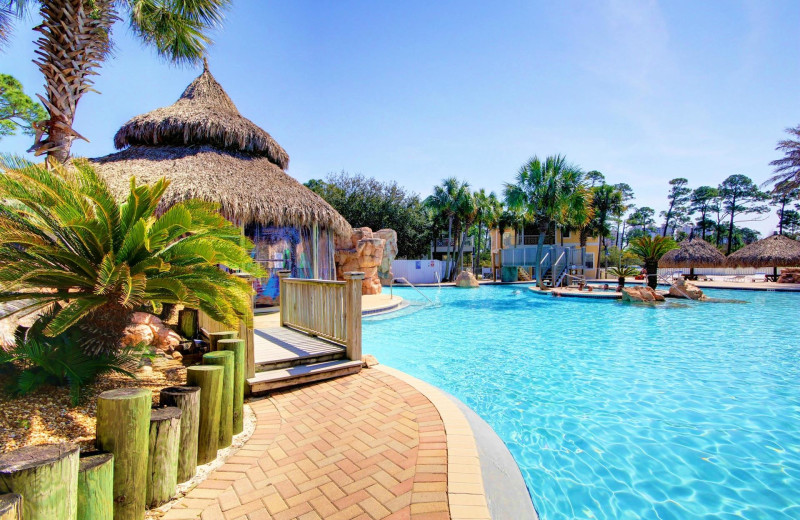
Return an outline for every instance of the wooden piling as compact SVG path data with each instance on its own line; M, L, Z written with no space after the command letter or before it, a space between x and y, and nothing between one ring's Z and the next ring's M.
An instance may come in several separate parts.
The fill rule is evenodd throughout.
M178 456L180 445L181 410L176 407L165 407L152 410L150 419L149 438L148 471L146 503L149 508L157 507L169 501L175 492L178 480Z
M78 495L77 520L113 520L113 457L112 453L88 452L80 454L80 458L78 478Z
M22 520L22 497L20 494L6 494L0 495L0 520Z
M230 339L236 339L238 335L238 331L228 331L212 332L208 334L211 343L210 348L211 351L218 351L218 344L219 340Z
M191 366L187 370L187 385L200 387L200 409L198 437L198 451L197 464L206 464L216 458L219 441L219 434L222 392L222 386L224 367L216 365Z
M181 411L181 421L177 479L178 483L190 480L194 475L196 470L198 454L198 442L200 411L200 388L193 386L168 387L161 390L160 397L160 405L178 407Z
M243 431L243 408L244 394L246 390L246 350L245 341L240 339L230 339L218 341L218 348L223 351L230 351L234 353L233 393L233 435L237 435Z
M150 390L138 388L123 388L104 392L99 395L97 403L97 446L100 450L114 454L114 520L140 520L144 517L146 494L149 427L152 399Z
M234 391L234 351L219 351L207 353L203 355L203 365L218 365L224 368L222 379L222 388L219 436L219 449L226 448L232 444Z
M77 515L78 489L79 449L77 445L69 443L29 446L0 455L0 493L14 493L22 496L22 517L26 520L74 520Z

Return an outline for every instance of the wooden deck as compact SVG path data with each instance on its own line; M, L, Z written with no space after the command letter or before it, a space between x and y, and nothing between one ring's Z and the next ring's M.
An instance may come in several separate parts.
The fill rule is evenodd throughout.
M254 358L256 364L266 364L279 363L344 353L345 348L331 343L285 327L271 327L254 330Z

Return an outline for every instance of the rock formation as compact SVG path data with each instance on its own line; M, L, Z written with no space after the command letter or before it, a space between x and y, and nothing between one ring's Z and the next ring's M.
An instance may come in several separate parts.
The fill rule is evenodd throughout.
M378 268L378 275L383 286L390 285L392 277L391 266L398 253L397 238L397 232L391 229L382 229L373 233L374 238L378 238L384 240L384 247L382 261Z
M391 262L397 254L397 234L392 230L386 229L373 233L369 227L355 228L350 237L337 240L336 245L335 259L338 279L343 280L343 273L350 271L359 271L364 272L365 276L362 287L362 295L381 294L381 272L389 279L391 271Z
M678 298L685 298L695 300L701 300L705 298L704 293L695 285L683 279L678 279L669 290L669 295Z
M172 353L182 341L181 336L167 326L157 316L142 312L135 312L132 317L132 321L130 326L126 328L125 335L122 340L123 346L130 346L142 343L158 348L168 354Z
M633 287L626 287L622 289L622 301L640 302L663 301L665 300L664 296L658 293L648 286L641 287L635 286Z
M800 283L800 269L796 268L789 268L785 269L782 269L779 277L777 281L779 283Z
M456 287L465 288L479 288L479 283L475 277L471 272L465 270L460 273L457 277L455 281Z

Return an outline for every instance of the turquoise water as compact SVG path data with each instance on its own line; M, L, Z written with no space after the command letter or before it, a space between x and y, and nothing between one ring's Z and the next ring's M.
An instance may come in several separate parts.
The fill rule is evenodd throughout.
M710 296L744 301L739 303L670 302L659 306L538 296L519 286L484 286L477 290L421 289L440 305L402 314L397 317L379 316L364 320L364 352L456 395L491 424L517 460L542 519L800 519L800 325L800 294L741 291L707 291ZM425 301L412 289L394 289L408 300Z

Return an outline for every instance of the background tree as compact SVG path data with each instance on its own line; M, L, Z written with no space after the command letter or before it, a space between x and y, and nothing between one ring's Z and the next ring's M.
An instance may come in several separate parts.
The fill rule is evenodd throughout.
M690 209L692 213L699 213L699 217L696 223L698 229L700 230L702 239L706 239L706 230L713 227L713 222L708 217L709 213L713 210L715 200L718 196L718 190L710 186L702 186L692 191L690 199Z
M453 239L454 225L455 223L455 233L457 237L460 227L460 222L455 221L459 211L463 205L463 199L468 196L469 190L469 186L466 182L460 181L454 177L443 179L442 184L434 187L433 194L425 200L425 204L436 212L442 220L446 220L448 232L447 251L447 257L445 273L448 280L454 264L453 259L455 249L455 242Z
M782 215L782 226L784 233L791 237L796 239L800 228L800 213L795 209L791 210L785 210Z
M674 220L684 221L689 210L689 203L692 190L688 186L688 180L684 178L676 178L669 181L671 187L668 196L669 205L667 210L660 213L660 215L665 218L662 236L666 237L671 223L674 225Z
M536 155L522 166L517 174L516 182L505 184L505 198L509 207L521 210L536 227L538 232L536 260L536 270L537 286L543 287L543 275L541 268L542 251L546 234L553 223L563 218L570 203L569 198L577 196L586 197L586 189L580 189L583 185L583 174L579 168L566 162L565 156L557 155L547 157L543 163Z
M72 142L77 138L86 139L72 128L77 106L82 96L93 88L92 78L109 55L112 48L111 31L113 24L124 16L133 32L144 44L154 47L160 56L177 63L196 62L202 58L210 41L209 31L221 22L224 8L229 4L229 0L203 0L181 1L128 0L124 1L102 0L5 0L0 6L5 16L0 16L0 36L7 38L14 18L26 20L29 10L38 5L42 23L33 29L41 35L36 41L35 62L45 79L45 97L40 97L50 117L35 125L36 137L32 150L38 155L44 154L62 164L68 158Z
M779 219L778 228L778 233L783 234L786 221L785 216L787 203L788 205L796 201L800 198L800 189L795 189L793 190L773 192L772 194L771 205L778 206L777 213Z
M21 83L12 76L5 74L0 74L0 138L14 135L19 131L27 135L34 135L33 124L46 118L46 113L43 107L24 93Z
M790 134L790 139L780 140L775 150L783 152L784 156L771 162L770 165L774 167L775 175L767 181L775 184L775 191L790 191L794 189L800 188L800 124L796 127L786 129L786 132Z
M475 244L473 258L473 271L476 275L481 264L481 258L482 249L488 241L488 233L496 224L502 212L502 204L493 191L487 195L484 189L474 192L474 196L477 213L475 221L476 227L474 238Z
M654 232L655 218L654 220L655 211L654 209L646 206L636 208L635 210L630 216L627 221L631 229L628 235L628 240Z
M592 188L598 185L605 183L605 176L600 172L596 170L591 170L585 174L585 181L589 188Z
M611 230L609 226L610 217L616 213L619 213L622 205L622 193L613 186L608 184L602 184L591 189L591 203L594 215L592 225L592 234L598 236L600 252L604 248L606 239L609 237ZM596 273L599 273L599 257L595 267Z
M635 206L629 203L634 199L634 192L631 186L626 183L618 183L613 185L616 190L620 192L621 196L621 202L612 216L616 225L616 230L615 245L620 248L623 246L623 239L625 232L625 228L626 220L624 216L626 212Z
M386 228L395 230L398 235L398 257L419 258L426 256L432 228L432 222L423 203L418 194L406 191L395 182L384 182L358 174L354 175L343 171L338 173L329 173L325 180L313 179L304 184L317 193L330 204L354 227L368 227L375 231Z
M748 176L738 174L727 177L718 188L723 210L727 213L729 219L728 234L727 254L731 253L733 246L734 225L736 216L750 214L762 214L769 211L768 206L758 203L766 201L768 196L762 192L758 188Z
M459 196L457 200L456 210L457 236L459 237L458 244L458 253L451 268L449 277L452 281L463 268L464 248L465 244L470 228L474 223L477 216L477 208L474 196L469 189L469 185L465 182L463 185L463 189L459 191Z

